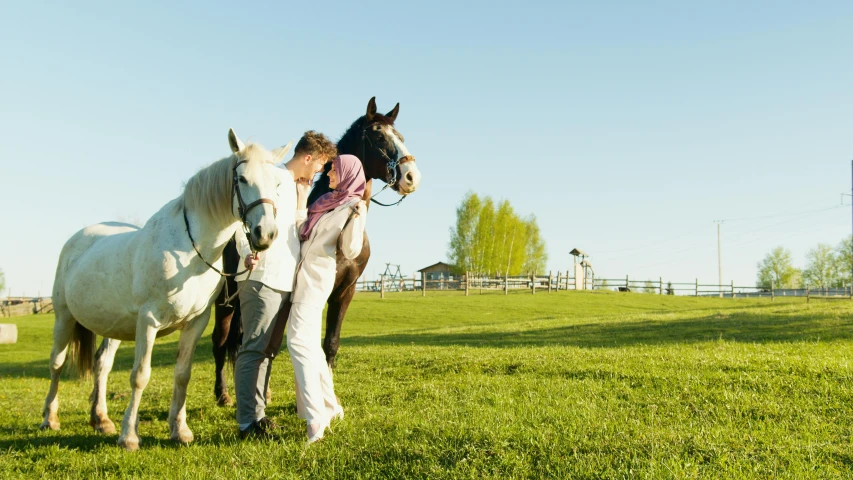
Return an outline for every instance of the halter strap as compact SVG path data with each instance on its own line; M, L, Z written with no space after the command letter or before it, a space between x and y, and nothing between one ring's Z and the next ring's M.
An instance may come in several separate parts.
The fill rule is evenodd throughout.
M386 204L380 202L374 199L377 196L390 186L398 183L397 172L397 166L411 162L415 162L415 158L411 155L407 155L397 160L392 159L380 148L379 153L387 159L386 168L386 177L385 181L386 185L378 192L370 198L370 201L378 205L386 207L397 206L405 199L407 195L401 195L401 197L397 202ZM367 127L365 126L362 131L362 161L366 161L366 143L371 143L366 133Z

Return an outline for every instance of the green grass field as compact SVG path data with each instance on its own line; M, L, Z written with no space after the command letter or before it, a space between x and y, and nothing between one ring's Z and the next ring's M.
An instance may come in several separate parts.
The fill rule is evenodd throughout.
M91 385L66 373L60 391L61 432L39 431L42 404L49 384L47 363L53 319L50 315L13 318L20 332L17 345L0 345L0 477L321 478L853 478L853 369L853 304L849 301L761 300L692 298L610 293L471 294L453 294L391 294L383 301L374 294L357 295L346 320L334 381L347 415L320 444L304 447L304 425L296 418L291 365L285 353L273 366L273 401L267 413L285 428L284 440L238 442L233 408L215 406L209 330L197 348L188 400L188 421L197 441L186 448L169 443L167 421L178 335L159 340L154 350L153 374L140 409L142 448L134 454L118 448L115 436L101 436L88 427L88 397ZM109 415L118 424L127 405L133 344L122 345L109 381Z

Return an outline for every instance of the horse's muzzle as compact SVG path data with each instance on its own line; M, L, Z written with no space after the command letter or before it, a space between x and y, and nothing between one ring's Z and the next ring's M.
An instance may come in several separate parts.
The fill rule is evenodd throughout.
M421 175L413 158L412 161L399 164L398 169L398 181L395 189L399 194L407 195L412 193L417 190L421 180Z
M276 228L262 229L261 226L256 226L252 231L249 240L253 250L258 251L264 251L270 247L277 237L278 233L278 229Z

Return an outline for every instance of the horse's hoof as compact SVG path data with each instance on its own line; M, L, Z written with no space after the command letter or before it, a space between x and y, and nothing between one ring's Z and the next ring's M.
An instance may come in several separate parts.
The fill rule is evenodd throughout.
M220 406L232 406L234 403L230 396L226 393L222 393L217 400L217 405Z
M49 429L55 431L59 431L60 429L60 425L58 421L52 421L46 420L39 426L40 430L45 430Z
M139 438L131 438L120 438L117 443L120 446L126 450L126 451L133 452L137 451L139 448Z
M95 431L97 431L106 435L113 435L117 433L116 427L112 421L108 418L104 418L97 422L93 422L91 424Z
M171 435L170 440L179 444L186 445L193 442L194 438L193 433L186 427Z

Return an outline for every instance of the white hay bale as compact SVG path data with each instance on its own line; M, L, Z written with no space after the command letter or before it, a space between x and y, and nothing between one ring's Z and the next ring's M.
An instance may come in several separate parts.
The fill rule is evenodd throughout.
M0 344L12 344L16 343L17 339L17 328L15 324L0 324Z

